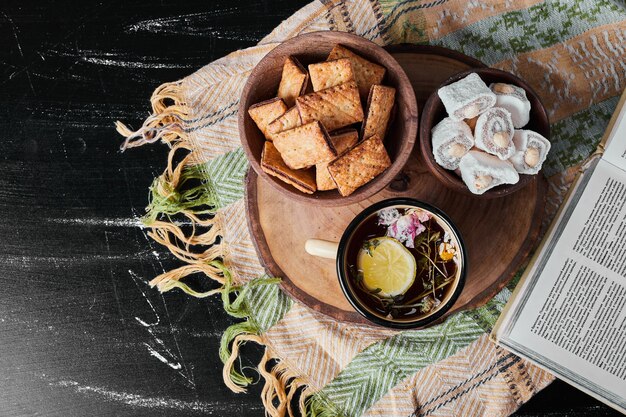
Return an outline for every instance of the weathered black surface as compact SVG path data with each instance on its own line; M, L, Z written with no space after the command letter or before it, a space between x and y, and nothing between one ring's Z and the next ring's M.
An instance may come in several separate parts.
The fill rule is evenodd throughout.
M0 160L0 376L0 415L104 416L109 415L224 415L263 416L258 385L247 395L234 395L223 386L217 350L221 333L233 321L223 312L217 299L195 300L175 291L162 296L146 287L149 278L180 263L148 239L137 221L146 203L148 184L164 167L166 148L158 144L119 154L120 137L113 131L113 121L121 118L136 127L147 114L149 95L159 83L179 78L232 50L252 45L307 1L267 1L221 0L217 1L111 1L88 4L80 1L44 2L3 1L0 5L0 130L2 149ZM519 415L584 416L612 415L608 408L558 381L521 409ZM248 364L258 357L259 349L245 349Z

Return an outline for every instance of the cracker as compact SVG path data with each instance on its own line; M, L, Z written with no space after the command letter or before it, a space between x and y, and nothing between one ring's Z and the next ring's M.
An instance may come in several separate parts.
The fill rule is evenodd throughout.
M285 113L270 123L267 128L270 135L276 134L286 130L292 129L302 125L300 115L298 109L294 106L286 111Z
M395 99L395 88L379 85L372 85L368 99L367 110L362 129L362 138L367 138L374 135L379 135L383 140L387 131Z
M347 129L343 131L337 132L331 135L330 138L338 154L341 154L353 146L358 142L359 135L356 129ZM329 161L316 164L316 181L318 190L329 190L336 189L337 187L331 176L327 169Z
M287 111L287 107L281 98L274 98L253 105L248 109L248 113L259 129L267 139L271 139L271 134L268 130L268 125L274 120L282 115Z
M328 164L328 170L342 196L347 196L351 194L358 188L366 184L386 169L391 165L391 161L380 137L376 135L364 140Z
M314 120L318 120L330 131L344 127L363 120L363 111L359 97L358 89L355 81L350 81L346 83L299 97L296 100L296 105L299 111L303 124L309 123Z
M334 60L342 58L346 58L350 60L353 73L358 86L360 95L363 100L367 98L372 85L381 84L386 72L385 68L377 64L371 62L349 50L341 45L336 45L331 51L328 57L328 60Z
M287 183L292 185L299 190L310 195L316 191L316 184L314 174L312 169L306 170L292 170L285 164L279 152L271 142L266 141L263 150L261 160L261 167L263 171L282 180Z
M334 132L330 135L330 139L338 155L339 155L348 150L358 142L359 136L357 130L351 128L349 129L344 129Z
M347 82L354 79L353 73L349 59L339 59L335 60L322 62L309 65L308 68L313 91L317 91L336 86Z
M310 167L320 162L327 161L334 158L337 154L335 149L325 129L318 121L315 121L277 134L275 134L273 143L280 153L287 166L293 169L300 169Z
M294 105L296 97L303 95L306 89L309 77L308 73L295 57L288 57L285 61L283 68L281 79L276 97L283 99L286 104L290 107Z

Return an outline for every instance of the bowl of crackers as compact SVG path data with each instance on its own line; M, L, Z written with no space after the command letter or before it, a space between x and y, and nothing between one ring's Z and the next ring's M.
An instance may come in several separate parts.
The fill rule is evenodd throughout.
M538 96L526 82L510 73L492 68L477 68L457 74L445 82L430 96L425 105L420 127L420 148L426 164L432 174L446 187L461 193L482 198L495 198L505 196L520 190L532 182L536 175L541 175L541 170L550 150L549 119L546 110Z
M239 105L239 132L243 148L253 170L282 194L299 201L325 206L343 206L362 201L378 192L390 183L405 165L414 146L417 134L418 112L415 94L408 78L396 60L381 47L370 41L350 33L326 31L309 33L287 40L268 53L252 71L243 90Z

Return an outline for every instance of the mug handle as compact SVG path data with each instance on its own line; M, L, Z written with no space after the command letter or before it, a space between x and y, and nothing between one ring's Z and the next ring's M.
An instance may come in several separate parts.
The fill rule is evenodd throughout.
M324 240L316 239L308 239L305 243L305 251L310 254L314 256L330 259L336 259L338 248L338 243Z

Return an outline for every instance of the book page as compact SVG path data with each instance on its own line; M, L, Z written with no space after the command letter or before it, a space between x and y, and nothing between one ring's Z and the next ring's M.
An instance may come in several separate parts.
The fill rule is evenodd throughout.
M564 227L534 268L538 277L532 280L512 318L503 340L530 358L567 379L626 409L626 172L601 159L592 173L587 178L579 200L565 215Z
M609 126L610 131L606 140L603 158L604 159L626 171L626 105L623 104L624 98L620 102L621 108L619 104L614 117L615 122L613 126Z

